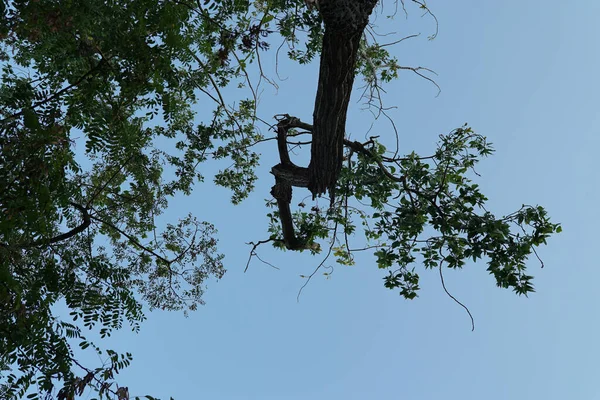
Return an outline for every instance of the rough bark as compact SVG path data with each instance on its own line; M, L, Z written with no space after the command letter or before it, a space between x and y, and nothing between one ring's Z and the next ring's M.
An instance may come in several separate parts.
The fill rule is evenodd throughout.
M335 186L341 170L347 111L353 85L359 44L370 15L377 1L370 0L321 0L319 7L325 26L321 56L318 86L313 116L313 138L311 148L311 160L308 167L309 181L309 188L314 198L328 191L333 200Z
M287 131L292 128L299 128L313 133L314 129L312 125L302 122L298 118L283 114L277 125L277 138L280 162L270 170L275 177L276 184L271 188L271 193L277 202L283 237L283 242L288 250L299 250L312 248L304 239L296 237L290 205L291 204L293 187L309 187L308 168L300 167L291 162L287 146ZM406 187L404 177L395 177L370 150L366 149L365 144L343 138L342 145L347 147L374 160L386 177L394 181L403 183Z
M345 139L345 131L347 111L354 80L359 44L370 15L377 0L319 0L319 8L325 27L321 55L319 77L312 126L288 115L282 115L277 126L277 138L280 163L274 166L271 171L275 178L276 183L272 188L271 193L277 202L282 227L283 241L288 249L297 250L309 248L305 240L296 236L290 207L293 187L307 187L315 197L328 191L333 203L335 186L342 166L344 145L354 145ZM291 128L302 128L312 132L311 159L308 168L300 167L291 162L287 147L287 131Z
M287 130L293 127L297 127L300 122L297 118L286 116L281 119L277 125L277 139L280 162L271 169L271 172L275 177L276 184L271 188L271 193L277 202L282 228L283 240L286 247L291 250L298 250L306 248L304 243L296 237L292 217L290 206L293 186L302 187L308 187L309 182L307 168L300 167L291 162L287 147Z

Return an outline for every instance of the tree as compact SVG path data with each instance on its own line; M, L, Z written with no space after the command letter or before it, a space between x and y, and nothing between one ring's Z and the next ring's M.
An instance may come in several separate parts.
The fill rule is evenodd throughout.
M423 68L400 66L384 45L369 41L365 34L375 1L324 0L311 7L299 0L233 1L146 0L61 2L53 0L3 1L0 31L3 79L0 88L0 149L1 153L0 196L0 362L5 380L2 397L21 397L37 383L32 395L69 399L91 388L102 398L128 398L127 388L114 385L114 375L132 359L86 340L84 328L95 329L103 338L126 323L137 329L144 318L142 303L151 308L194 310L201 301L207 277L221 278L225 270L214 237L215 227L192 216L161 228L156 219L175 195L188 194L203 178L202 165L210 159L229 159L233 165L217 173L214 182L232 190L232 203L238 204L252 192L258 158L255 146L276 143L280 162L271 169L275 179L268 238L254 242L250 260L258 246L267 243L283 249L333 255L340 264L351 264L358 223L379 267L388 271L383 284L411 300L419 289L415 266L461 268L467 260L485 258L498 285L524 295L534 290L525 266L528 256L561 226L551 223L543 207L529 205L499 219L485 209L486 198L470 179L477 161L493 152L485 138L464 126L441 136L436 152L426 156L391 152L375 137L363 143L345 138L347 105L357 75L366 83L365 100L381 114L386 110L378 104L380 87L406 69L428 79ZM263 136L258 130L257 92L252 70L263 80L261 56L277 40L289 45L288 57L304 65L320 55L319 83L312 124L283 113L276 118L276 136ZM302 206L292 213L292 187L308 188L314 197L329 193L329 209ZM310 134L311 160L306 168L292 163L288 149L294 137ZM109 363L97 368L79 363L71 346L75 343L105 356ZM247 89L248 97L229 107L222 88L237 84ZM53 315L53 304L64 299L74 320L64 321ZM212 119L198 121L193 105L213 106ZM73 146L79 136L85 141L85 152ZM429 13L424 2L411 1Z

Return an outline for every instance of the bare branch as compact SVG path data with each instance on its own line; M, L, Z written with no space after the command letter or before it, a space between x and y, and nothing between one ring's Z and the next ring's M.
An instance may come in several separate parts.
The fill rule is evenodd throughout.
M381 44L378 44L379 47L384 47L394 45L404 41L408 39L414 38L420 36L420 32L419 34L413 34L402 38L393 42Z
M256 249L262 244L268 243L271 242L282 242L282 241L278 239L270 238L271 239L261 240L257 242L250 242L245 244L252 245L252 246L247 263L244 270L244 273L248 270L252 257L255 257L265 264L270 266L275 269L279 270L279 268L270 263L265 261L260 258L256 252Z
M418 4L421 8L425 10L425 15L429 14L434 20L435 21L436 29L434 34L429 37L430 41L436 38L439 32L439 22L436 16L431 11L425 3L425 1L414 0L410 0L414 3Z
M433 84L435 85L438 90L438 94L435 96L438 97L441 92L441 87L432 79L422 73L418 71L422 70L427 71L436 75L438 74L434 71L428 68L422 67L412 67L400 66L397 68L405 70L409 70L413 72L424 79L428 80L429 81Z

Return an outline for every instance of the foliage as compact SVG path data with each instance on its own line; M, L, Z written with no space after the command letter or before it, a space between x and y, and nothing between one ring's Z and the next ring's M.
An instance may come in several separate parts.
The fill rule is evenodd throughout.
M538 245L545 244L550 235L561 231L560 225L552 223L543 207L523 205L519 210L498 219L484 207L487 199L469 177L469 173L478 175L474 168L481 158L491 154L493 149L484 136L475 133L466 125L442 136L434 155L422 157L413 152L404 157L388 157L384 146L372 139L365 143L345 141L349 149L336 192L338 199L325 212L317 207L292 214L297 234L313 253L319 253L321 248L315 241L331 237L330 250L326 258L332 253L340 265L353 265L353 252L373 249L379 268L389 270L383 284L390 289L399 289L400 294L409 300L415 298L419 289L419 276L413 265L421 264L426 268L461 268L470 260L487 259L488 271L494 276L499 287L512 288L517 294L524 295L533 291L532 276L526 274L526 261ZM277 212L268 213L270 220L270 240L279 248L284 248ZM350 237L356 237L356 220L360 220L367 246L359 248L351 248Z
M84 336L86 329L105 337L127 324L136 331L144 319L143 307L192 311L200 304L207 279L220 279L225 272L212 225L190 215L163 227L156 221L174 196L190 193L204 178L200 166L210 160L229 159L231 166L216 173L215 183L232 189L232 203L239 203L253 191L259 157L253 145L268 140L257 131L257 88L248 74L253 62L262 80L261 53L269 48L275 36L288 46L288 58L305 65L320 53L322 29L319 13L300 0L228 1L145 0L113 1L3 0L0 4L0 66L3 74L0 89L0 199L0 367L3 380L0 397L8 399L17 397L72 399L90 388L101 398L129 398L127 387L117 385L113 377L130 362L131 355L101 348ZM467 259L485 258L498 284L524 295L532 290L531 277L525 274L526 257L560 226L550 223L543 208L527 206L499 220L484 209L485 198L466 176L479 158L492 152L484 138L463 127L442 138L436 154L427 159L411 154L403 158L388 157L384 147L375 141L349 144L348 162L338 183L338 199L329 210L303 208L294 214L295 225L312 253L321 252L319 241L329 238L335 256L340 264L353 264L348 238L356 232L354 219L359 218L381 269L391 269L384 284L411 299L417 294L419 276L411 266L419 261L426 267L462 267ZM380 84L395 78L402 68L381 46L363 41L357 70L375 97ZM72 345L98 354L107 362L98 368L81 364ZM248 95L234 106L228 105L220 92L227 86L242 86ZM270 240L282 248L277 210L271 214ZM71 312L68 322L56 316L53 308L62 301ZM368 199L372 212L350 205L353 200ZM197 116L196 109L209 110L205 119ZM515 234L510 227L524 228Z

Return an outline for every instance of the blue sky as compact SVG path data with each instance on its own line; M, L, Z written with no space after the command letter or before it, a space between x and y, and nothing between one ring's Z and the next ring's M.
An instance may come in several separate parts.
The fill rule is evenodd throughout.
M321 258L260 247L260 256L279 267L279 271L254 260L247 273L243 272L250 248L244 242L267 238L264 201L274 180L267 170L277 161L274 141L262 146L261 178L252 197L238 207L228 204L230 192L210 185L200 186L190 197L173 200L167 216L174 219L191 212L216 224L228 272L220 282L209 282L205 306L185 319L181 313L151 312L140 333L119 332L107 345L134 354L134 363L117 377L120 384L129 386L131 395L151 394L162 398L189 399L463 399L600 399L600 363L598 299L597 238L599 193L597 176L600 72L598 13L600 5L598 1L555 2L540 1L472 1L428 2L439 21L439 35L433 42L426 39L435 27L412 6L407 21L400 15L392 22L379 17L380 31L397 31L401 36L421 32L421 37L397 45L394 50L402 64L434 68L441 91L407 71L387 87L386 104L399 106L391 114L400 132L400 152L430 153L438 135L467 123L495 144L496 154L480 163L478 182L490 200L489 207L498 216L518 209L522 203L543 205L564 230L539 252L546 264L543 270L535 259L529 262L537 292L526 298L498 288L483 263L467 265L463 270L445 272L447 288L469 307L475 318L476 330L471 333L468 315L444 294L436 271L422 271L421 296L410 302L383 287L382 274L369 254L359 254L355 267L336 266L330 279L317 275L296 302L297 292ZM278 94L265 85L260 116L268 118L277 113L289 113L310 122L318 73L316 63L304 68L284 63ZM372 117L353 101L348 120L348 134L362 139ZM387 140L394 135L387 123L379 121L372 132ZM262 63L273 65L268 54Z

